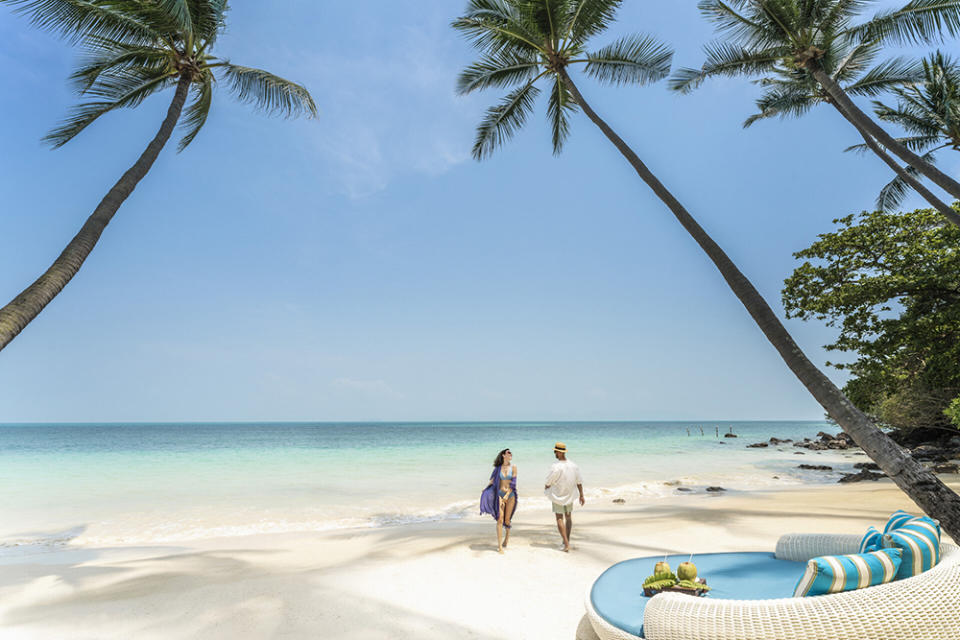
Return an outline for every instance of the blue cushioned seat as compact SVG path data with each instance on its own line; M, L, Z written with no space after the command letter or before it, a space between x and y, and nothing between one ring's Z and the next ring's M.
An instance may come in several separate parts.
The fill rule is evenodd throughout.
M705 597L713 599L761 600L792 597L795 584L804 571L807 563L775 559L774 553L762 552L696 554L693 559L698 569L699 576L705 578L711 590ZM643 596L643 580L653 572L654 563L663 559L663 556L630 559L611 566L595 582L591 591L591 602L596 612L610 624L643 638L643 618L645 606L650 599ZM674 571L680 563L686 561L689 556L671 556L667 559Z

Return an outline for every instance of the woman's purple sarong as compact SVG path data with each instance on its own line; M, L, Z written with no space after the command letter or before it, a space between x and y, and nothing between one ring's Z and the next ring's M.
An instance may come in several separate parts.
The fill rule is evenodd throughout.
M495 467L490 479L493 483L482 491L480 499L480 514L488 513L495 519L499 519L499 490L500 484L499 480L502 467ZM518 500L516 474L511 478L510 487L513 492L515 500L513 509L508 520L511 520L516 511Z

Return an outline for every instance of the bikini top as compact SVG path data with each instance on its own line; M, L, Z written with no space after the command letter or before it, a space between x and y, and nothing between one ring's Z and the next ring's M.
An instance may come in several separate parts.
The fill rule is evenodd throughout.
M512 466L506 475L501 470L500 477L503 479L508 479L512 478L513 475Z

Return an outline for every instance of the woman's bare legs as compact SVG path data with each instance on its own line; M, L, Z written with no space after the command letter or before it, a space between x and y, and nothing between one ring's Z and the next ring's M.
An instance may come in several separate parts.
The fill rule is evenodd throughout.
M512 516L516 505L516 496L513 493L503 504L502 512L504 515L503 525L506 529L502 547L506 549L510 537Z
M499 512L497 520L497 525L498 553L503 554L503 523L505 511L505 501L500 498Z

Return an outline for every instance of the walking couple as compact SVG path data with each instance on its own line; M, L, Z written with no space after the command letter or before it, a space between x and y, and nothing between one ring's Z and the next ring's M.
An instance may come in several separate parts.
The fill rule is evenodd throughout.
M584 499L581 474L578 466L566 457L567 449L565 443L557 442L554 448L554 454L557 460L551 467L545 482L544 493L551 501L558 529L562 539L562 551L570 552L570 539L572 528L572 514L574 502L579 498L579 505L584 505ZM481 514L488 513L497 520L497 528L498 552L502 554L508 545L512 519L517 507L517 466L512 463L512 453L508 448L499 452L494 462L494 468L488 484L481 494L480 506Z

